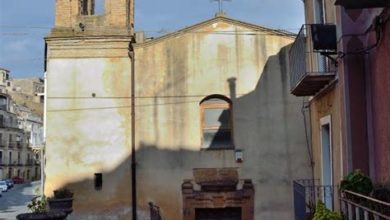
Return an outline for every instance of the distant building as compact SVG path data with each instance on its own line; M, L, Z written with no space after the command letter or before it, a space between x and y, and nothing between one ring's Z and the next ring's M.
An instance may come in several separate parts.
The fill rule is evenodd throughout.
M30 147L34 148L32 149L37 149L42 147L44 143L43 138L43 123L42 116L34 112L30 109L26 107L22 106L17 106L17 113L19 121L19 128L20 128L29 133L29 141Z
M7 85L7 90L10 95L16 104L24 106L36 113L42 115L43 113L43 102L44 100L42 95L41 95L44 91L44 86L43 79L39 78L19 78L15 79L10 79Z
M17 176L21 177L28 181L40 179L40 160L38 150L33 150L33 148L37 149L42 146L42 130L43 126L42 121L42 116L26 107L16 104L6 90L11 86L8 70L0 69L1 78L0 83L0 88L2 92L0 94L0 179L11 178Z
M0 67L0 92L2 93L6 93L7 89L10 85L9 80L9 73L10 71L6 69L4 69Z
M26 181L40 178L39 169L35 169L36 164L34 162L34 153L29 145L29 133L20 128L18 122L19 122L17 114L11 112L12 108L9 106L13 104L9 96L5 94L0 94L0 99L2 103L6 103L6 105L2 105L0 109L0 172L0 178L11 178L15 176L23 177Z

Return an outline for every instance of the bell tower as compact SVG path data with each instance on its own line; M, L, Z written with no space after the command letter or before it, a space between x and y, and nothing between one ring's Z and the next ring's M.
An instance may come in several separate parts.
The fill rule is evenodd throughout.
M136 203L132 203L132 188L128 187L132 184L132 178L135 174L127 164L131 164L131 158L124 155L131 155L132 138L129 134L132 129L132 117L130 108L123 106L134 106L131 99L120 99L116 97L131 97L134 80L134 53L132 44L134 43L134 0L56 0L55 11L55 23L45 40L46 45L45 56L46 78L45 123L45 169L44 194L51 197L53 190L66 186L75 193L75 198L73 203L74 211L72 215L77 219L93 218L99 213L99 218L106 219L112 218L111 212L104 216L100 210L120 210L121 219L130 219Z
M55 26L51 33L55 35L59 34L86 35L132 35L134 27L134 0L56 0Z

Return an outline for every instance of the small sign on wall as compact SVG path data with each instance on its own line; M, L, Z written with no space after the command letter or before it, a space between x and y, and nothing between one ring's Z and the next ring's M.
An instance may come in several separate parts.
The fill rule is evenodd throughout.
M243 161L243 151L239 149L236 149L234 153L235 159L237 163L242 163Z

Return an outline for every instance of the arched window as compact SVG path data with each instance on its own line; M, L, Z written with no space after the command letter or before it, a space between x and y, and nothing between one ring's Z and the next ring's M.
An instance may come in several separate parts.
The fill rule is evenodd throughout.
M232 113L232 103L230 99L222 95L210 95L205 98L200 102L201 116L202 143L202 148L219 149L233 148Z

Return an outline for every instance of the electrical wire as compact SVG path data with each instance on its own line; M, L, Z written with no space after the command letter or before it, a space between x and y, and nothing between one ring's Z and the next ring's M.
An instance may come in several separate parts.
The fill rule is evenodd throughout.
M373 44L364 48L357 49L356 51L346 52L339 52L337 59L341 59L345 57L345 56L352 55L366 54L373 49L380 45L382 40L383 28L389 20L390 18L390 16L385 19L380 16L377 16L375 19L375 23L371 25L370 26L364 33L359 35L359 36L363 35L365 36L371 32L371 31L375 31L376 38L376 42ZM353 36L355 35L350 35Z
M265 33L261 30L248 31L246 30L221 31L196 31L186 30L168 31L164 29L158 30L143 30L139 32L153 33L164 34L160 36L164 36L168 34L177 33L182 33L203 34L207 34L230 35L246 35L251 36L251 35L255 36L259 35L260 36L269 36L282 35L295 36L296 34L288 32L288 30L298 30L301 28L290 28L276 29L268 28L272 33ZM20 32L0 32L0 37L9 36L28 36L36 34L44 37L47 33L42 33ZM0 28L13 29L36 29L45 30L52 29L48 27L30 26L20 26L4 25L0 25ZM108 31L114 31L118 29L107 27L103 30ZM96 28L89 28L85 30L88 31L101 30Z
M57 109L47 110L47 112L68 112L77 111L96 110L103 110L116 109L131 108L131 105L127 105L125 106L115 106L99 107L83 108L65 109ZM195 103L199 103L199 101L186 101L188 102L182 101L184 102L175 102L161 103L145 104L135 105L135 107L151 107L158 106L171 105L186 104Z
M199 94L197 95L178 95L152 96L137 96L134 98L139 99L147 99L166 98L197 98L201 97L201 98L209 96L211 94ZM131 99L131 97L129 96L119 96L101 97L70 97L62 96L64 97L57 96L53 96L51 97L47 97L47 99ZM243 95L245 94L236 94L239 96Z
M17 29L36 29L49 30L53 28L54 26L53 27L35 26L25 26L7 25L0 25L0 28ZM176 31L163 28L159 30L136 30L136 32L140 32L157 33L171 33ZM278 29L268 28L267 26L267 29L278 31L296 30L300 30L301 29L300 27L298 28L293 27L289 28L276 28ZM112 28L106 27L105 30L117 30L116 28ZM242 30L235 30L238 32L246 32L248 31ZM97 28L92 28L89 30L100 30Z
M279 35L286 36L296 36L296 34L287 32L273 33L262 33L261 31L249 32L237 32L233 31L229 32L214 31L180 31L176 32L170 32L173 33L194 34L201 34L222 35L231 35L235 36L239 35L248 36L281 36ZM16 37L14 36L22 37L29 36L33 34L34 33L20 32L0 32L0 37L6 37L11 36ZM38 35L43 37L47 35L46 34L42 34ZM161 37L162 37L167 35L161 35ZM84 32L79 32L82 33Z

